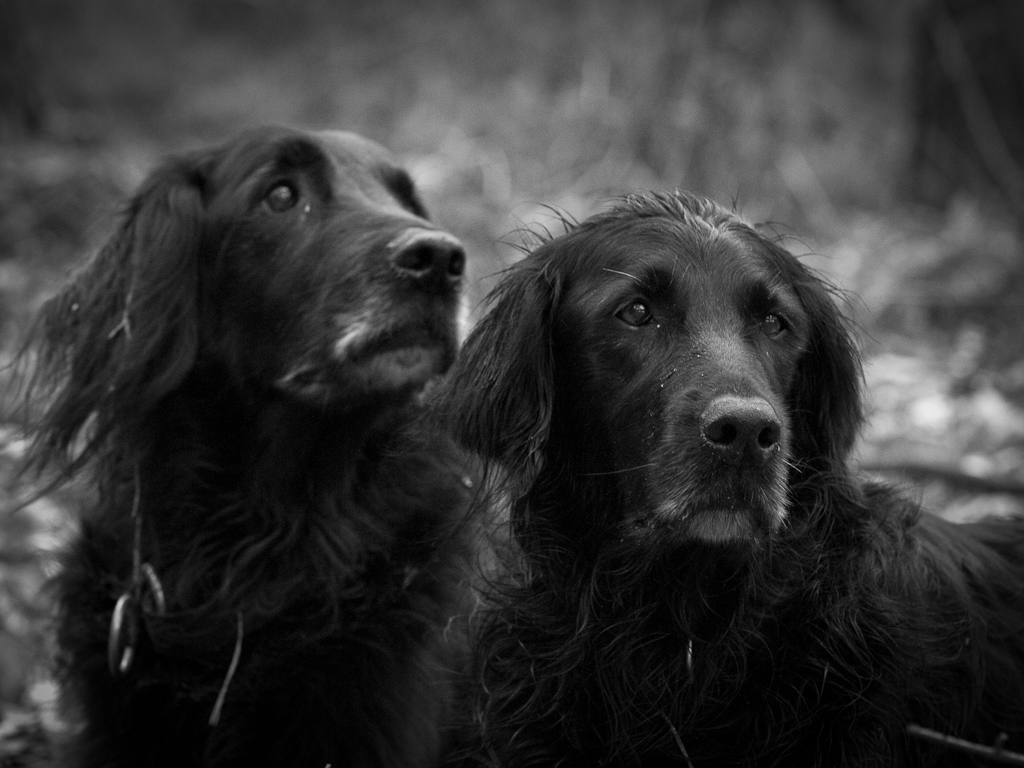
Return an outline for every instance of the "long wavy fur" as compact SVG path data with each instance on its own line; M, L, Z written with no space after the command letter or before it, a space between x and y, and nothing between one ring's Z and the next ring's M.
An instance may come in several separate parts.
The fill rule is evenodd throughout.
M107 244L42 310L31 346L39 355L27 395L41 406L28 468L55 472L57 483L81 477L91 488L78 536L57 579L59 671L69 715L80 730L69 745L68 764L88 766L338 765L431 766L447 737L441 731L450 711L449 679L461 653L458 638L445 636L451 618L460 608L468 547L461 529L467 494L463 464L447 438L416 426L416 404L374 399L327 408L294 401L241 374L237 363L262 355L225 333L218 318L230 296L215 296L203 281L243 222L208 210L225 178L245 180L291 146L315 157L318 138L275 128L248 133L215 150L174 158L153 172L127 208L122 224ZM164 590L167 612L156 612L152 594L143 602L134 660L126 675L111 674L107 648L114 602L132 586L134 558L150 563ZM252 307L264 300L258 281L271 248L286 247L293 262L322 270L323 255L305 255L296 244L275 244L270 228L245 246L256 266L247 284L234 287ZM394 226L414 224L421 212L415 199L392 216ZM348 246L367 251L370 232ZM361 253L345 256L355 270ZM365 221L390 224L381 213ZM133 552L137 524L142 547Z
M509 271L490 297L491 309L469 337L438 406L462 443L484 457L497 518L498 556L475 628L475 739L466 747L460 764L506 766L811 766L970 765L967 757L912 741L904 731L910 722L989 745L1002 733L1020 750L1024 727L1024 521L1003 519L956 526L930 515L890 487L861 481L848 463L861 418L860 364L852 338L825 285L781 248L708 200L680 193L634 196L543 244ZM575 425L561 423L561 414L580 393L564 389L558 345L575 343L570 331L559 334L560 303L569 282L602 267L594 244L644 218L663 218L696 235L726 232L786 277L810 318L810 338L785 401L793 427L788 485L788 520L781 530L752 546L662 542L653 534L641 549L610 525L625 511L614 477L580 473L579 453L590 448ZM563 520L589 521L568 534ZM599 410L610 404L589 401L584 408Z

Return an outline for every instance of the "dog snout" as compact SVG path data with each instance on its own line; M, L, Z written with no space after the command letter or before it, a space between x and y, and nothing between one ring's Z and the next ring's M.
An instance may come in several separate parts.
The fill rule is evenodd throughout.
M735 466L747 465L757 467L763 466L779 450L782 431L782 425L774 409L765 399L758 397L720 396L711 401L701 415L700 422L701 435L712 452L727 464Z
M426 230L410 230L395 238L389 245L391 264L403 276L424 284L439 285L453 285L459 283L465 271L466 255L462 244L453 236L443 232Z

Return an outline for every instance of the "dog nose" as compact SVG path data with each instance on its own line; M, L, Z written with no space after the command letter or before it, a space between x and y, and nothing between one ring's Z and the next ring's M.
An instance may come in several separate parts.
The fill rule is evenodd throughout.
M701 433L706 443L722 461L734 466L740 466L745 463L755 467L763 466L778 450L781 437L782 425L774 409L764 398L730 396L718 396L707 405L700 418Z
M389 245L391 252L391 263L400 274L425 283L455 284L460 281L465 271L466 257L464 248L455 237L444 232L425 230L411 230L396 238Z

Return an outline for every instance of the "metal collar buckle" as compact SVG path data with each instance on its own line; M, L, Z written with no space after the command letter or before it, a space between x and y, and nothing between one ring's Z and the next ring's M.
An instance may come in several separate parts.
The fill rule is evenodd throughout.
M121 594L116 603L111 619L108 641L108 666L111 674L115 677L125 676L130 670L134 661L139 637L141 620L143 612L162 616L167 611L163 589L154 569L149 563L142 563L139 569L141 579L134 579L130 589Z

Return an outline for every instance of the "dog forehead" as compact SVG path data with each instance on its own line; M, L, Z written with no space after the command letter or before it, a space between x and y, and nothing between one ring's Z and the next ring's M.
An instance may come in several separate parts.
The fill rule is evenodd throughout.
M312 135L330 156L341 171L356 171L378 167L394 168L399 165L391 153L381 145L356 133L336 130L315 131Z
M563 252L564 313L586 317L620 309L623 302L637 299L658 301L663 313L670 305L692 317L717 322L749 312L752 304L781 303L793 317L801 315L800 301L789 282L772 259L769 249L759 247L760 239L754 232L750 238L740 237L732 232L682 226L671 220L647 219L593 229Z
M643 283L652 282L693 284L764 272L767 266L756 250L732 234L710 226L694 226L668 218L652 217L610 224L604 231L598 230L592 233L593 247L588 249L590 265L581 264L584 272L599 280L614 280L617 275Z
M354 133L341 131L320 131L314 132L272 127L255 129L242 134L209 155L211 179L216 189L227 190L247 186L266 173L285 172L301 169L319 169L319 175L337 191L348 191L386 199L385 187L388 180L405 172L385 147Z

